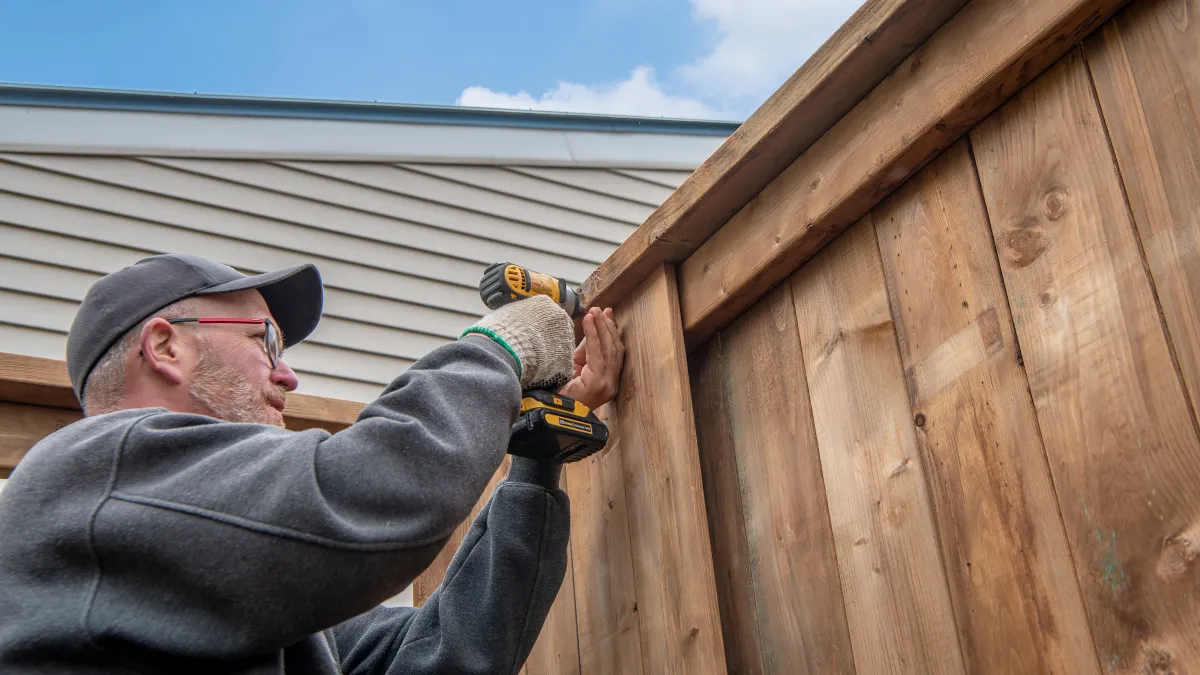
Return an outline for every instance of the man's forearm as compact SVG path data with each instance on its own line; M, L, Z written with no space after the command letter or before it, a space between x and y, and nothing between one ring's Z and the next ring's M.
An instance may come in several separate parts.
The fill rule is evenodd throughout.
M256 425L225 424L194 416L146 410L130 422L116 453L91 453L78 461L99 461L105 456L114 466L111 491L93 523L93 544L108 560L95 601L100 608L114 607L111 618L101 610L90 614L97 621L149 635L161 631L168 642L180 626L148 625L121 607L153 602L161 569L169 569L180 604L195 601L184 593L203 591L203 602L224 608L224 630L190 630L206 652L223 657L274 649L367 610L411 583L468 513L503 458L509 427L519 407L520 389L512 359L498 346L469 338L437 349L412 367L349 428L332 436L320 430L293 432Z
M340 661L347 675L461 673L516 673L527 658L565 577L569 528L569 503L566 494L556 487L560 467L516 457L508 475L476 519L447 570L444 581L421 609L379 608L336 627L333 632Z

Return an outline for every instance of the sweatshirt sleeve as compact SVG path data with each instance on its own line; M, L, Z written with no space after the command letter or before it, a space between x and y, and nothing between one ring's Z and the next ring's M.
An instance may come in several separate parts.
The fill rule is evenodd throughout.
M432 675L438 673L515 674L526 661L565 577L569 531L569 505L566 493L556 488L559 467L517 457L507 479L501 482L470 528L448 569L444 581L420 609L379 607L333 628L333 645L345 675Z
M110 489L94 514L89 534L98 576L85 610L84 622L92 641L133 640L152 648L214 659L266 653L364 612L407 586L429 563L475 503L505 454L509 429L519 411L520 387L513 358L487 338L469 337L437 349L413 365L362 411L356 423L335 435L321 430L294 432L261 425L221 423L205 417L165 412L143 416L125 432L116 452Z

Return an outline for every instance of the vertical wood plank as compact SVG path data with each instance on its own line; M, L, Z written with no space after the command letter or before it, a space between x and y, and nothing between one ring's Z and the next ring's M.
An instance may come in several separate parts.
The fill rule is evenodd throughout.
M801 342L830 514L856 667L859 673L964 673L951 605L903 377L873 223L868 215L792 277Z
M854 664L826 499L826 492L811 411L791 286L783 285L767 295L733 324L722 337L738 467L745 494L743 500L760 639L767 673L810 675L854 672Z
M730 673L757 675L765 672L751 573L744 511L742 503L743 491L736 464L733 430L726 387L727 381L721 338L720 333L690 356L689 367L701 467L727 667Z
M693 389L714 552L730 672L805 673L854 673L853 659L810 406L790 287L784 285L765 297L692 359Z
M1196 543L1200 538L1200 445L1169 350L1085 65L1076 50L970 134L1023 357L1101 666L1111 673L1198 672L1200 658L1200 575L1195 571Z
M441 583L450 564L472 523L490 498L495 487L506 476L512 458L506 455L468 516L455 530L439 554L413 583L413 604L417 607L423 606L428 599Z
M627 353L615 413L621 436L621 452L630 520L630 529L645 672L686 674L724 673L726 669L693 414L674 267L663 264L615 308L615 315L626 333Z
M1195 0L1149 0L1135 4L1108 24L1087 43L1086 55L1129 202L1195 416L1200 417L1200 189L1200 58L1200 3ZM1200 540L1193 550L1200 553Z
M524 667L526 675L580 675L580 661L574 585L573 560L568 546L568 562L566 574L559 592ZM561 480L561 486L570 496L569 476L564 471Z
M621 457L622 449L621 432L610 403L596 412L610 427L610 441L604 452L565 467L571 490L572 518L571 549L572 555L580 665L582 675L636 675L643 672L641 635L638 622L637 598L629 529L629 510L627 506ZM627 343L631 335L626 331Z
M743 502L759 632L767 673L810 675L854 672L853 658L826 497L826 492L810 404L791 288L786 284L773 291L729 327L722 338L738 472L744 492Z
M973 673L1100 673L1091 638L1023 369L1018 363L1016 340L972 159L965 139L957 143L874 211L874 219L914 415L924 420L916 432L926 469L967 670Z

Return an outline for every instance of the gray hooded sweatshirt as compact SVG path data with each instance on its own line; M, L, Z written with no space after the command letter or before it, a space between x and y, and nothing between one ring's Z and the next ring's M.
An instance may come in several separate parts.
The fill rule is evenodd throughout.
M513 358L487 338L471 336L434 350L394 381L347 429L332 435L322 430L290 431L156 409L128 410L86 418L43 439L22 460L0 497L0 673L107 673L222 674L514 673L524 664L564 577L569 523L568 499L557 487L558 468L518 458L470 528L440 587L420 609L381 607L380 603L404 589L430 563L471 509L504 457L509 429L519 410L520 387Z

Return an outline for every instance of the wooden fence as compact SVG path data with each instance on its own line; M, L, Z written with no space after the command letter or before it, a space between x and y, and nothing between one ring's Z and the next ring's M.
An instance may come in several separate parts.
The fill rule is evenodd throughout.
M870 0L584 284L586 301L616 307L629 347L619 399L603 410L614 437L606 452L567 468L564 482L572 500L571 569L524 673L797 673L1200 673L1200 187L1200 0L1051 0ZM418 605L435 589L468 522L415 586ZM0 399L47 405L19 398L19 387L0 387Z
M871 2L714 155L584 286L587 300L616 305L629 330L630 362L616 409L619 444L572 470L574 576L560 601L574 610L579 631L557 643L554 673L1196 673L1200 671L1200 220L1200 10L1196 0L973 2ZM710 534L707 546L681 535L702 521ZM687 352L688 395L671 368ZM672 423L691 408L696 434ZM631 410L655 412L634 428Z

